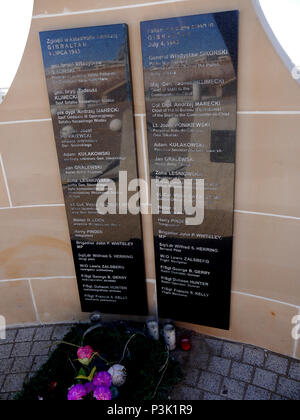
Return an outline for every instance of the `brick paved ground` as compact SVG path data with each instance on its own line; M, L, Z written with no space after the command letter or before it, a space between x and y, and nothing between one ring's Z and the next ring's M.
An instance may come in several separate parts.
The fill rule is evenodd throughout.
M7 330L6 340L0 340L0 400L10 400L14 398L15 393L21 390L24 382L33 376L47 360L50 353L53 351L54 347L49 346L62 339L70 329L71 325L54 325L50 326Z
M174 354L175 359L181 362L185 376L183 382L176 387L171 397L172 400L193 400L197 399L204 400L300 400L300 361L289 358L252 346L229 342L198 335L193 335L192 340L193 346L191 352L187 353L177 350Z
M185 353L177 349L171 356L181 362L185 377L182 383L177 386L170 398L176 400L300 400L300 361L295 360L247 345L233 343L193 334L192 339L192 351ZM48 347L61 338L70 330L70 325L55 325L49 326L8 330L6 341L0 340L0 400L11 400L16 393L22 389L23 382L29 379L46 361L53 348Z

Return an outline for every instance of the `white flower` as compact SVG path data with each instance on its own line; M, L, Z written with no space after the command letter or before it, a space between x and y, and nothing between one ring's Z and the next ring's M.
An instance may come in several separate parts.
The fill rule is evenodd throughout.
M121 365L116 364L110 368L108 372L109 372L112 378L112 381L114 386L119 387L125 384L127 377L127 372L125 367Z

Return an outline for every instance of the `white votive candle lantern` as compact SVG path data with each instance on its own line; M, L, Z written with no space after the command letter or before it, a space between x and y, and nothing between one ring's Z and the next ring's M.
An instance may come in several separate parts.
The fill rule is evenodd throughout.
M176 348L176 330L174 325L172 324L166 324L164 327L164 336L165 342L170 351L174 351Z
M147 324L149 336L151 336L153 339L158 341L159 339L159 325L157 321L152 319L148 321Z

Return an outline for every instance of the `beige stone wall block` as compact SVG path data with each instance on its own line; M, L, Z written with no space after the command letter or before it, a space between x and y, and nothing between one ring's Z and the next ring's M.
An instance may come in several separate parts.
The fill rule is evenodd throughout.
M140 28L140 21L136 21L131 18L129 26L129 41L130 49L131 69L133 92L133 98L135 113L138 114L145 114L146 110L144 90L144 80L143 65L142 50Z
M12 200L14 206L45 204L63 204L64 202L55 143L52 126L52 122L0 125L1 151L5 165L6 172Z
M294 341L291 334L292 318L298 313L298 309L282 304L244 295L232 294L232 307L231 328L229 332L211 328L201 327L189 324L179 323L179 325L189 328L201 333L231 340L255 345L289 356L293 356L294 352Z
M239 64L239 84L238 109L241 111L251 111L278 110L282 111L299 110L300 98L300 86L292 77L289 71L277 53L265 31L253 7L251 0L243 1L245 9L241 8L240 31Z
M66 276L74 276L74 267L65 211L64 207L48 207L44 208L33 208L1 210L0 215L1 234L0 253L0 279L11 279L41 277ZM15 301L12 296L11 305Z
M127 315L122 315L122 316L115 314L102 314L103 316L103 321L106 322L115 322L113 321L119 322L121 318L121 320L137 322L146 322L148 317L149 316L145 316Z
M153 228L152 215L143 215L142 218L143 235L144 241L144 252L146 268L146 279L156 279L155 261L154 250L154 243Z
M35 313L29 286L28 281L24 281L8 282L0 282L0 315L4 316L6 320L7 325L28 323L32 323L37 321Z
M50 118L50 110L43 67L38 34L34 29L34 20L31 26L25 51L15 78L3 102L0 106L0 122L39 119Z
M300 240L300 222L298 221L267 217L255 215L235 214L235 234L233 264L233 290L261 296L296 305L299 305L300 287L300 262L299 258Z
M299 157L300 153L299 133L300 129L300 120L298 116L288 115L240 115L238 121L236 176L236 200L235 207L240 210L260 212L300 217L300 196L297 192L300 184Z
M157 303L156 284L152 282L154 281L147 281L147 289L148 303L149 315L156 316L157 314Z
M87 320L89 315L89 314L82 313L79 298L76 278L65 279L40 280L31 280L33 292L36 302L39 317L42 322L51 322L74 321Z
M137 117L135 118L136 138L137 149L138 167L139 177L145 180L149 179L150 172L149 165L148 147L146 127L146 118Z
M147 0L143 1L139 0L114 0L112 3L107 0L86 0L83 4L82 0L64 0L63 2L60 0L35 0L33 15L56 14L66 13L71 12L86 11L90 11L102 9L109 9L113 8L117 9L125 6L132 5L147 3L151 4L156 2L159 0Z
M147 141L145 130L146 124L145 118L136 117L136 129L137 151L139 167L139 177L147 181L150 179L149 168L148 146ZM146 278L151 279L156 279L155 266L154 247L152 215L150 214L142 215L143 236L144 242L144 248L146 267ZM143 198L143 202L150 204L150 188L147 195ZM150 209L148 206L148 211L150 213Z
M0 207L9 207L9 200L7 190L6 188L4 175L0 164Z

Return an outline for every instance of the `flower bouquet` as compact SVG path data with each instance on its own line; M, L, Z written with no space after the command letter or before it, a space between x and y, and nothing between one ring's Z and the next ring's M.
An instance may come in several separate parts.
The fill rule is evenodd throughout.
M172 360L168 349L163 340L159 341L154 340L147 336L144 326L134 324L134 327L127 324L114 323L97 326L85 325L78 325L71 330L51 355L48 361L32 379L24 385L22 392L16 396L16 400L91 400L106 401L115 399L119 401L137 401L158 399L160 400L167 399L172 389L181 380L181 372L178 363Z

